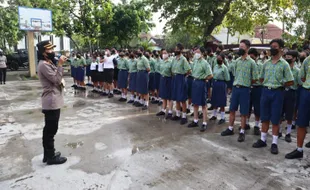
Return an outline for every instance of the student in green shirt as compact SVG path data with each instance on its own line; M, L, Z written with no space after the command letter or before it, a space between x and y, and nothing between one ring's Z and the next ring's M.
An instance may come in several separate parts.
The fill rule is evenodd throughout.
M135 58L135 54L133 53L132 52L129 56L129 62L128 60L129 70L129 89L131 92L131 97L129 101L127 103L131 104L136 103L139 101L136 92L136 86L137 68L137 60ZM134 99L135 97L136 95L136 99Z
M128 78L128 72L129 68L128 61L127 57L125 57L125 52L121 52L119 53L120 59L118 60L118 64L117 66L119 71L118 78L118 88L121 89L122 93L121 94L121 98L118 100L121 102L126 102L127 100L127 96ZM128 57L128 54L127 55Z
M91 73L90 66L92 62L92 58L90 54L88 53L86 56L86 74L88 82L87 82L86 86L92 86L90 82L91 80Z
M183 55L182 52L184 49L183 45L179 43L179 44L176 45L175 52L175 57L172 62L172 75L173 73L172 81L172 100L176 101L176 115L171 119L175 121L181 120L180 124L183 125L187 123L186 110L187 107L186 102L188 98L187 90L187 86L186 75L190 74L191 70L189 63ZM181 104L182 106L182 118L181 115Z
M209 64L211 68L212 72L213 70L213 65L216 59L216 55L214 55L213 50L211 47L209 48L207 48L207 52L208 56L207 56L206 60ZM212 91L211 89L212 85L212 79L210 80L209 81L207 85L207 92L208 94L207 99L208 97L207 103L211 103L211 99ZM213 110L212 106L211 107Z
M247 54L251 44L249 40L244 39L240 41L238 54L240 57L236 61L233 69L235 76L230 104L230 121L229 126L226 130L221 133L222 136L229 136L234 134L233 126L235 119L235 114L238 108L240 104L241 124L241 128L239 133L238 142L242 142L245 140L245 136L246 120L249 112L250 102L250 88L252 84L256 81L258 77L256 71L256 66L255 61Z
M74 82L72 86L70 87L77 88L76 73L77 73L75 65L76 59L76 54L73 52L71 55L70 61L71 77L73 78L73 82Z
M265 62L265 63L260 74L260 81L263 87L262 93L261 104L261 122L262 120L261 138L257 142L253 144L253 148L261 148L267 146L266 142L267 134L271 120L272 126L272 130L273 138L271 148L271 154L278 154L278 148L277 143L279 132L279 126L281 118L284 98L284 88L294 85L294 78L291 71L289 64L282 58L284 45L284 41L281 39L275 39L270 42L271 50L270 48L271 55L271 59Z
M227 62L228 66L228 70L230 75L230 80L227 84L228 91L226 92L229 94L231 94L233 86L234 78L234 74L233 67L234 69L235 60L233 60L233 56L234 55L230 54L229 53Z
M309 127L310 117L310 56L308 56L304 61L301 66L300 70L299 75L303 83L302 88L300 92L300 102L298 108L298 116L296 124L298 126L297 133L297 149L296 149L290 153L286 154L285 158L290 159L304 158L303 157L303 146L307 131L307 127ZM310 143L309 141L306 145L307 148L310 148Z
M150 67L149 80L149 84L148 86L149 90L149 94L151 94L151 103L154 103L155 101L155 72L156 62L154 56L155 55L149 52L146 52L146 55L145 55L149 61Z
M159 96L160 79L161 79L160 69L162 61L161 57L160 56L159 52L154 51L153 54L155 58L155 81L154 79L155 87L155 100L151 103L156 104L160 105L158 106L162 105L162 101L160 97Z
M196 57L192 73L193 78L194 78L192 86L192 102L194 106L194 121L188 125L188 128L191 128L198 127L198 110L201 105L202 109L203 117L203 122L200 128L200 131L203 132L206 130L207 126L207 111L206 107L207 103L206 96L207 92L206 91L206 87L208 80L212 79L213 75L212 74L211 68L209 64L204 58L205 48L203 47L199 47L195 52L195 57Z
M82 57L80 53L77 53L77 58L75 64L77 72L77 78L76 76L77 84L77 88L81 90L86 90L85 83L84 84L85 76L85 67L86 63L84 57Z

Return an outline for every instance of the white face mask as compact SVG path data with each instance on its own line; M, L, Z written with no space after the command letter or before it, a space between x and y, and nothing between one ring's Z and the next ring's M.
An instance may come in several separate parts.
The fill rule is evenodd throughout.
M197 53L196 52L194 56L196 59L200 59L201 58L201 54Z
M163 54L162 57L163 55L163 59L166 59L170 56L167 54Z
M260 57L262 60L265 56L261 54Z

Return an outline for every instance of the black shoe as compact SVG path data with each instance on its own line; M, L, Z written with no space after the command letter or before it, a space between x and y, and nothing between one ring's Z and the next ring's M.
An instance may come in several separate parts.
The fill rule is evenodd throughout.
M217 120L217 117L213 116L208 120L213 121Z
M155 104L158 104L159 102L159 100L155 100Z
M183 125L187 123L188 122L187 118L181 118L180 124Z
M134 102L134 100L130 100L126 103L131 104L135 103Z
M287 159L294 159L303 158L303 151L301 152L296 149L290 153L286 154L285 157Z
M158 106L161 106L163 103L161 100L158 104Z
M144 105L142 108L142 110L148 110L148 106Z
M214 107L212 106L209 108L208 107L209 112L211 110L214 110Z
M194 112L189 116L193 117L194 116Z
M169 112L165 118L166 120L171 119L172 119L172 114L170 113L169 115Z
M135 101L133 102L133 106L135 106L140 102Z
M186 113L189 114L190 112L191 114L190 109L186 109Z
M218 123L218 125L224 124L226 122L225 119L221 119Z
M305 147L308 148L310 148L310 142L306 143Z
M171 120L176 121L180 120L181 118L177 116L173 116L171 119Z
M254 135L259 136L261 133L260 128L256 126L254 128Z
M209 99L207 99L207 103L211 103L211 100Z
M54 156L53 158L47 158L47 165L56 165L65 163L67 160L67 158L65 157L58 157Z
M122 98L124 99L120 102L127 102L127 98Z
M116 95L120 95L121 93L121 91L116 91L115 93Z
M159 103L154 100L153 101L152 99L151 104L157 104Z
M135 106L138 107L143 107L144 105L139 102L137 102Z
M113 98L114 96L114 95L110 93L108 96L108 98Z
M61 155L61 153L59 152L55 152L55 157L60 157ZM47 157L44 155L42 162L45 163L47 162Z
M225 111L225 114L230 114L230 111Z
M119 99L117 100L120 101L120 102L124 100L123 99L122 97Z
M296 129L296 125L292 125L292 129Z
M203 113L199 113L198 118L201 119L203 118Z
M194 128L199 126L198 123L197 121L197 123L193 121L188 125L188 128Z
M277 144L273 144L272 143L271 148L270 150L272 154L278 154L278 148Z
M289 135L288 133L285 137L285 141L289 143L292 142L291 137L290 133Z
M282 133L279 132L278 134L278 138L281 138L282 137Z
M161 111L157 113L156 116L161 116L165 115L165 112Z
M75 84L70 87L76 88L78 86Z
M246 123L245 130L250 130L250 126L251 125L247 124Z
M244 142L245 140L245 134L243 133L239 133L238 142Z
M202 132L206 131L207 127L207 125L203 124L202 124L200 128L200 132Z
M221 136L229 136L234 135L234 131L229 129L228 127L226 130L221 133Z
M259 148L266 147L267 146L266 142L265 142L260 139L251 146L254 148Z

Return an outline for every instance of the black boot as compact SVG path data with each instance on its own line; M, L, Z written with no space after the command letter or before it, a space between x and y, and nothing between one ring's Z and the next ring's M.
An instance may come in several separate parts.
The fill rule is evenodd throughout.
M44 153L44 154L42 162L45 163L47 162L47 154L45 150ZM55 156L58 157L62 156L61 155L61 152L55 152Z
M57 165L65 163L67 160L67 158L65 157L56 156L54 152L54 150L46 150L47 161L47 165Z

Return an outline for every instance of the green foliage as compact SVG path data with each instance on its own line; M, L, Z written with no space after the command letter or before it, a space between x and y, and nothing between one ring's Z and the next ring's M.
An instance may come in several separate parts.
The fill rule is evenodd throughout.
M141 42L139 46L144 48L145 51L152 51L152 45L147 41L143 41L145 42Z
M199 43L203 42L202 41L202 37L201 37L194 35L186 30L185 28L181 28L180 30L174 32L170 32L166 35L165 40L165 48L168 49L174 49L176 44L178 43L182 43L185 48L189 48L193 46L194 45L203 45Z

